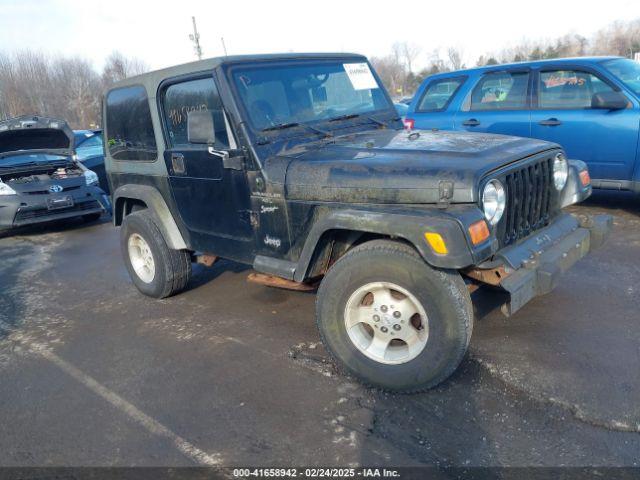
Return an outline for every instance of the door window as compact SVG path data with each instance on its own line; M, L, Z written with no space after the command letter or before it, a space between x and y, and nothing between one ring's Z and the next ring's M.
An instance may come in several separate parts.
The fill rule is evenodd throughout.
M141 86L132 86L115 89L108 93L106 101L106 124L107 144L111 157L117 160L135 160L146 161L157 160L157 150L147 94L145 88Z
M174 84L167 87L164 93L163 103L165 124L168 135L168 142L172 148L194 147L188 142L187 127L187 116L190 111L211 111L214 119L215 137L215 148L220 149L229 149L229 140L222 105L213 77L208 77Z
M470 110L474 111L497 110L514 110L527 108L527 104L529 79L529 72L498 72L484 75L472 92Z
M592 73L576 70L556 70L552 71L544 71L540 73L539 90L539 108L544 109L584 109L591 108L591 103L593 95L597 93L604 92L613 91L613 88Z
M460 87L465 82L465 77L460 77L456 78L449 78L432 81L427 87L421 99L417 109L418 112L441 111L445 109Z

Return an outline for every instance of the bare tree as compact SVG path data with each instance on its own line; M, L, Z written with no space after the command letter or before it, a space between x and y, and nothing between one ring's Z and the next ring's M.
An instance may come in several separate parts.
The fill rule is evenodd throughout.
M450 66L452 70L459 70L464 68L465 66L462 59L463 55L462 50L452 47L450 47L447 52Z
M102 78L103 84L106 88L116 82L126 78L144 73L149 70L148 66L142 61L136 58L128 58L118 51L114 51L107 58L103 69Z
M395 95L403 94L404 90L404 85L406 78L406 71L404 65L399 61L399 56L393 53L384 57L373 57L370 59L371 63L383 82L388 91Z
M39 52L26 50L7 54L0 54L0 119L29 114L43 115L65 119L74 128L84 128L95 127L100 124L100 100L103 89L115 81L146 70L146 66L138 60L127 58L120 54L114 54L108 60L103 71L100 75L88 60L80 57L52 57Z
M410 44L406 41L399 44L400 53L408 74L413 74L413 63L418 56L422 50L421 47L415 44Z

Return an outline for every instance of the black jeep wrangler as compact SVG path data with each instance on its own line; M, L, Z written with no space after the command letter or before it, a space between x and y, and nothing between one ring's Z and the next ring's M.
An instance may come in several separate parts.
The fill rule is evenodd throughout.
M351 54L292 54L214 58L174 67L125 80L106 93L104 107L107 170L112 187L115 225L121 225L121 244L126 266L135 285L144 294L162 299L186 287L194 260L207 264L222 256L254 267L249 279L266 285L303 290L318 288L316 321L327 350L349 372L368 384L398 391L417 391L442 382L457 368L469 344L474 319L470 291L484 284L510 294L502 310L509 316L535 296L552 290L560 273L603 242L611 228L610 216L571 216L560 209L590 196L591 186L585 163L567 159L558 144L500 135L405 130L388 95L366 58Z

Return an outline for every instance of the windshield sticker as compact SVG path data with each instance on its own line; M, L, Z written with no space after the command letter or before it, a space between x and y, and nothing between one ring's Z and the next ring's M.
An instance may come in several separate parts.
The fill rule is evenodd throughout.
M351 63L347 64L342 64L349 78L354 89L355 90L377 89L378 85L367 63Z

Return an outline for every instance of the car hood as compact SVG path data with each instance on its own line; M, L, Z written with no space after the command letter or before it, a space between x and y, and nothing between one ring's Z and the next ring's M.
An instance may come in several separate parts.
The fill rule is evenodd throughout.
M31 151L44 152L62 155L69 155L73 154L74 137L73 132L64 120L30 115L13 118L0 122L0 157L19 152Z
M453 203L469 203L477 201L477 188L482 178L495 170L527 157L559 147L555 144L538 140L500 135L461 132L376 130L338 138L331 143L302 145L287 153L286 157L292 160L287 164L285 182L287 198L293 200L335 201L353 203L437 203L440 199L440 182L447 181L453 183L453 193L449 200Z

